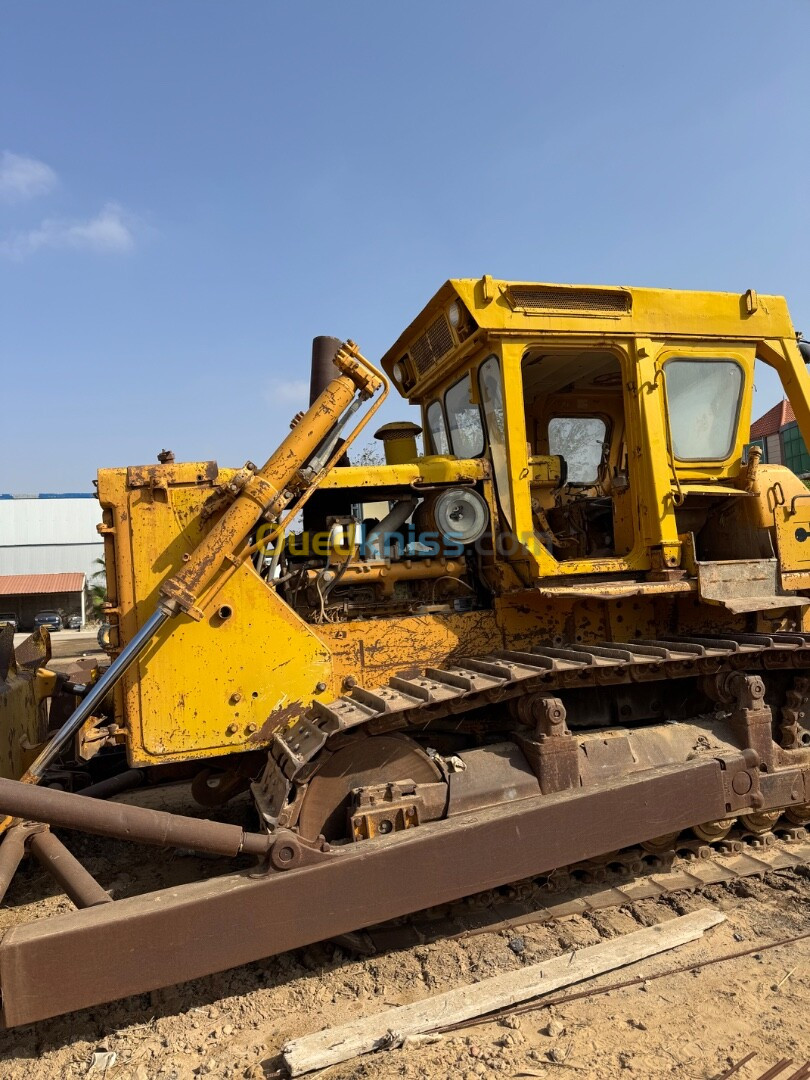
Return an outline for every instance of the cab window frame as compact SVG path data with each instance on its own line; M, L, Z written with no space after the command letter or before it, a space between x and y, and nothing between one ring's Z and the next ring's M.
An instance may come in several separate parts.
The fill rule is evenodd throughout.
M452 454L452 447L447 420L442 400L437 397L425 406L425 427L428 435L432 453L438 456L447 456ZM436 446L434 431L430 421L430 413L434 406L438 407L439 413L441 420L444 437L447 447L445 452Z
M733 456L739 437L739 428L741 411L745 397L746 383L746 369L739 359L730 355L719 355L709 356L676 352L668 355L661 365L660 369L663 375L666 415L666 420L669 431L673 461L691 465L703 464L715 467L723 465ZM733 364L741 375L735 410L731 425L730 444L726 452L721 456L702 456L685 457L678 454L675 449L675 439L672 422L672 410L670 404L670 396L666 370L669 365L678 362L713 364L718 363Z
M509 465L509 454L506 417L505 386L501 357L493 351L478 364L476 374L480 410L484 427L485 441L484 453L488 450L493 470L499 504L509 526L513 527L514 514ZM497 438L493 438L493 429L498 424L490 422L490 412L487 407L487 394L482 377L487 365L494 365L500 398L501 421L500 430L496 431Z

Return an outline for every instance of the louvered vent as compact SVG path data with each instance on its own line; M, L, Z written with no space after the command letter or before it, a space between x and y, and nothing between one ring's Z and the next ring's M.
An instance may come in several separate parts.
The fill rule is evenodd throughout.
M621 290L593 289L560 289L536 286L516 286L510 285L506 291L513 308L531 312L608 315L613 316L630 314L632 303L631 294Z
M450 351L453 347L453 339L449 324L444 315L440 315L428 328L426 332L415 341L410 350L411 357L419 374L423 374Z

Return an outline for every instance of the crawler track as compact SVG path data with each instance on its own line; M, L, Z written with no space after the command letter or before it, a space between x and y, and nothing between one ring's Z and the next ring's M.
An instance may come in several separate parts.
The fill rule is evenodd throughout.
M446 939L461 938L481 933L493 933L529 924L546 923L560 918L629 905L636 902L697 891L713 885L724 885L802 866L810 868L810 833L803 828L777 826L775 831L757 837L738 829L715 846L693 840L685 833L668 852L651 854L638 846L572 866L561 871L469 897L458 903L421 912L404 920L371 927L344 940L345 945L368 954ZM594 884L604 884L604 888L594 890Z
M441 668L429 667L420 673L403 673L371 691L357 685L329 705L316 701L306 713L288 724L273 740L261 792L254 788L264 820L271 826L286 824L283 815L293 784L306 781L318 755L333 737L362 726L371 734L418 727L432 721L537 692L554 693L565 689L681 679L715 675L723 671L810 670L810 634L780 632L772 634L739 634L727 637L693 636L626 643L568 644L563 647L539 645L526 652L504 650L490 655L456 660Z

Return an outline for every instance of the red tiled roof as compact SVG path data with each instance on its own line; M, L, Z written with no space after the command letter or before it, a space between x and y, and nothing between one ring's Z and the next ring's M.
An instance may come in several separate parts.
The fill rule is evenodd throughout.
M792 406L787 399L783 400L769 410L751 425L750 439L760 438L777 433L782 427L796 419Z
M33 595L53 593L80 592L84 587L86 576L82 573L60 573L58 574L32 574L0 576L0 596L13 595Z

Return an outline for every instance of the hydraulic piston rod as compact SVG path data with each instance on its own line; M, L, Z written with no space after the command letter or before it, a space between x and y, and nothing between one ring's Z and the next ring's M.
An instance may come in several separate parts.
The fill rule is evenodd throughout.
M315 480L304 480L304 466L323 449L335 427L353 411L353 407L387 386L385 379L362 357L354 344L348 341L337 352L334 363L340 374L328 384L261 469L246 466L238 486L234 487L234 500L192 552L188 553L182 566L161 584L159 606L119 655L31 765L22 778L24 783L35 784L89 717L93 715L110 691L146 648L166 621L182 612L198 621L204 613L196 607L200 597L221 573L232 570L243 546L260 517L273 521L291 501L296 490ZM313 477L317 476L325 462L317 459ZM369 413L357 425L354 436L367 420Z

